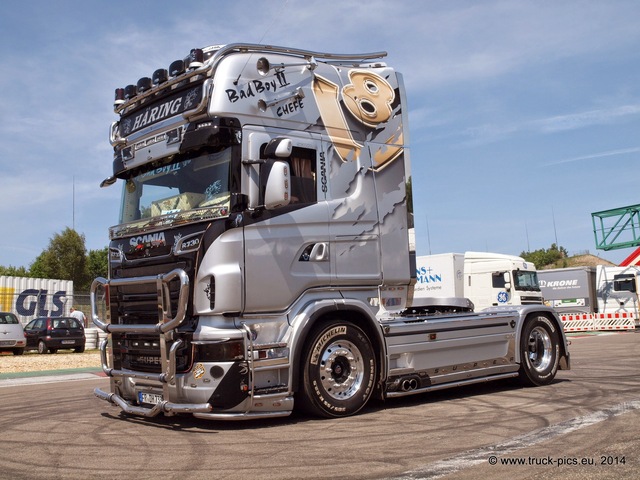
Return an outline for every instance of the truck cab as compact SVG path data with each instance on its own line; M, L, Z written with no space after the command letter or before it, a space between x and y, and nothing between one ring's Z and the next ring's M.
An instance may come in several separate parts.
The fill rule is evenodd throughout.
M458 309L462 304L460 298L468 299L475 311L497 306L530 305L542 305L542 297L534 264L516 256L485 252L465 252L428 255L417 257L416 283L414 289L413 305L417 307L432 304L448 304Z
M638 292L640 292L640 268L636 266L606 266L600 265L596 267L596 275L595 279L596 283L597 301L598 312L603 313L625 313L633 315L637 320L639 316L638 313L639 303Z
M477 310L500 305L534 305L543 303L536 270L534 264L526 261L520 257L502 254L479 252L466 252L464 263L465 295L471 298Z

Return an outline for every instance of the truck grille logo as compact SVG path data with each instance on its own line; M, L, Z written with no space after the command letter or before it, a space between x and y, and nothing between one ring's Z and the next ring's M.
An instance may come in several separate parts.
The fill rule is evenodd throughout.
M160 247L166 245L166 241L164 232L158 232L160 233L148 234L131 238L129 242L132 248L137 249L148 247Z
M141 364L150 365L160 365L161 363L161 359L160 357L150 356L140 356L136 357L136 362Z

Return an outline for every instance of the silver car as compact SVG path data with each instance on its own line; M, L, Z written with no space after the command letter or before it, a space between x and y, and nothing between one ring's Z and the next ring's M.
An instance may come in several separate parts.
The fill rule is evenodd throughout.
M17 317L13 313L7 312L0 312L0 352L8 351L12 351L14 355L23 355L26 345L26 339L24 333L23 327Z

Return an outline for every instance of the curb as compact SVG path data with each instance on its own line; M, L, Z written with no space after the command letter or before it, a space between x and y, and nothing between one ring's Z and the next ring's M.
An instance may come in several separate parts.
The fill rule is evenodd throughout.
M85 367L83 368L62 369L54 370L23 372L13 372L0 374L0 381L5 380L12 380L26 378L42 377L61 376L66 376L76 374L82 374L87 373L99 376L104 373L100 367Z

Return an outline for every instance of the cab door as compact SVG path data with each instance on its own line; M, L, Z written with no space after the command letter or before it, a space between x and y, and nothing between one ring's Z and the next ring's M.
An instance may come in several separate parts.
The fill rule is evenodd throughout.
M256 206L253 217L245 221L244 230L245 258L244 267L245 303L245 313L267 311L272 312L285 310L306 291L313 288L323 288L331 285L331 255L329 241L329 215L324 193L319 180L324 154L319 137L303 132L285 132L255 128L245 130L243 137L247 140L244 154L253 162L266 160L262 152L269 141L283 135L290 139L293 147L289 157L277 158L289 164L291 179L291 198L288 205L269 210Z

